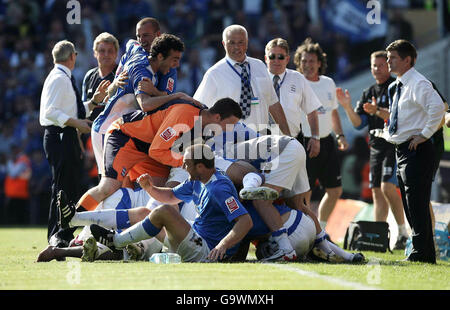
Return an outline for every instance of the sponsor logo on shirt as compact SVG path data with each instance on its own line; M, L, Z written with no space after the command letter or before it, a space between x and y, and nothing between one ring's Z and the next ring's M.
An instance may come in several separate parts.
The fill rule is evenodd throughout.
M171 127L169 127L161 133L160 136L165 141L167 142L168 141L176 135L176 131Z
M233 196L232 196L225 200L225 203L227 207L230 212L231 213L232 213L238 209L239 209L239 206L237 202Z
M166 89L171 92L173 92L174 84L174 80L173 78L169 78L167 82L167 84Z

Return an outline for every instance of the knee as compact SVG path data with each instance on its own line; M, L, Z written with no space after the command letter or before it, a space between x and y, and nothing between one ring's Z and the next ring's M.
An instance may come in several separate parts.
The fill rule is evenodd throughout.
M177 212L173 206L165 204L161 205L152 210L148 216L153 219L156 219L165 218L172 215L175 212Z

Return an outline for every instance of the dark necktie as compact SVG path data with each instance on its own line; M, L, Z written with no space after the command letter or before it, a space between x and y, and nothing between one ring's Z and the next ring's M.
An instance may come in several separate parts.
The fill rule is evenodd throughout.
M398 115L398 105L399 99L401 95L401 91L402 83L399 81L396 86L396 88L392 105L392 109L390 115L389 130L389 134L392 135L397 131Z
M76 96L77 106L77 115L78 119L85 119L86 117L86 113L85 108L82 101L81 96L76 85L76 82L74 77L72 73L71 78L71 80L72 86Z
M237 64L242 68L241 79L241 87L240 106L242 110L243 114L243 119L247 118L250 114L251 110L252 91L249 78L248 73L246 66L246 62L241 64Z
M276 92L278 99L280 99L280 85L278 83L280 79L281 78L277 75L274 75L273 80L273 86Z

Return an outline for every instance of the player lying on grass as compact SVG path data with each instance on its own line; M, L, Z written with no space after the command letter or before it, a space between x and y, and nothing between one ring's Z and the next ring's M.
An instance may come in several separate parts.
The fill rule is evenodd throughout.
M134 225L121 233L110 231L97 225L91 225L91 231L96 240L109 247L122 248L128 244L133 243L156 236L164 227L166 232L171 251L178 253L184 262L225 261L235 253L241 240L248 232L252 226L252 221L246 210L239 201L238 194L231 180L216 169L214 163L214 155L210 148L203 144L197 144L187 148L183 158L183 168L187 170L190 176L189 180L172 189L154 186L152 179L148 174L141 175L138 181L142 188L146 190L152 197L161 202L173 205L182 202L194 202L199 215L195 220L192 226L170 205L162 205L154 209L146 219Z
M306 258L310 251L321 260L332 262L340 262L359 263L364 262L365 258L361 253L348 253L330 241L324 240L336 255L329 255L316 246L316 228L314 222L311 217L299 210L294 210L288 207L284 204L276 204L275 208L282 218L283 226L287 231L289 241L296 252L299 260ZM251 201L247 201L243 203L252 218L253 226L241 244L237 254L233 257L233 261L245 261L248 252L250 241L256 242L256 255L258 260L265 260L277 251L278 245L269 239L270 234L270 230L259 215Z
M279 245L279 250L271 257L265 258L269 261L284 260L296 260L296 254L291 245L279 214L272 204L272 200L276 199L280 195L284 198L290 208L299 210L309 215L315 223L317 244L326 254L332 256L333 252L326 241L326 234L321 228L318 219L304 203L305 193L310 189L306 169L306 154L302 145L294 138L288 136L274 135L259 136L250 128L239 123L234 126L233 134L225 132L206 142L215 150L217 166L228 173L236 174L231 179L243 178L243 188L240 192L241 199L254 199L254 206L272 232L271 238ZM239 165L236 160L249 163L262 173L256 173L241 169L234 169L230 173L230 167Z

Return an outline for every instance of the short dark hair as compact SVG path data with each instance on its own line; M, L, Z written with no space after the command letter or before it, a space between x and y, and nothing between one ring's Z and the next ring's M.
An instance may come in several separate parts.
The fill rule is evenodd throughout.
M404 59L408 56L412 57L411 58L411 66L414 66L417 57L417 53L416 49L413 44L406 40L400 39L390 43L386 49L387 52L397 51L397 52L400 57L400 58Z
M319 43L313 43L312 38L308 37L297 49L294 56L294 64L295 64L298 71L300 71L301 65L301 61L302 53L308 53L315 54L317 55L317 59L321 62L321 66L319 70L319 74L321 75L325 74L327 67L327 54L323 52L323 51Z
M150 53L151 57L155 57L161 53L165 59L168 57L171 50L182 52L184 52L184 44L180 38L174 35L170 34L162 34L154 39L150 49Z
M215 114L219 114L222 119L229 118L227 117L234 116L240 119L244 116L243 115L240 105L237 102L230 98L223 98L219 100L209 109L209 112Z
M137 23L136 27L142 26L149 23L151 24L154 32L160 31L160 25L157 19L150 17L146 17L142 19Z
M376 51L372 53L370 58L385 58L387 61L387 52L383 50L378 50L380 51Z
M185 153L189 150L191 156L185 158L188 159L193 160L193 164L196 165L202 163L206 168L211 169L215 167L215 158L214 153L210 147L208 145L204 144L195 144L186 148Z

